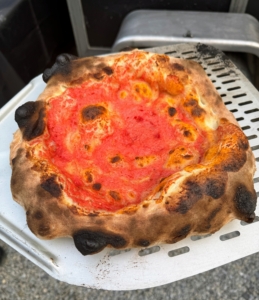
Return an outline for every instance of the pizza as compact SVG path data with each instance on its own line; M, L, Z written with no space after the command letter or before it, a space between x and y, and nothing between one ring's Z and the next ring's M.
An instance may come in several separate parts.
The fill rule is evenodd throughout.
M38 238L49 239L68 236L73 237L76 248L84 255L97 253L106 247L121 249L137 247L143 248L162 243L175 243L190 235L213 233L235 218L250 223L255 218L256 196L253 184L255 161L247 139L234 117L227 109L212 83L200 65L196 62L138 50L105 56L80 58L66 54L60 55L53 66L44 72L43 77L47 85L36 101L29 101L16 109L15 118L19 128L14 135L10 148L10 158L12 170L11 185L12 197L25 208L28 227Z

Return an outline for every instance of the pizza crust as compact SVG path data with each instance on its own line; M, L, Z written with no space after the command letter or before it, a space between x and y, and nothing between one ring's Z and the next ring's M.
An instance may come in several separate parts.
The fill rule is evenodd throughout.
M146 247L161 243L174 243L190 235L214 233L227 223L234 219L238 219L248 222L253 222L257 198L253 185L253 177L255 170L255 163L253 154L246 138L232 114L227 110L218 93L200 65L194 62L156 54L147 54L141 51L135 51L143 55L155 55L157 63L163 71L167 73L172 71L183 80L188 75L199 94L199 103L187 104L186 109L192 109L193 118L198 122L203 122L208 128L216 130L220 126L227 129L221 144L209 149L205 156L206 164L191 165L161 181L150 196L137 205L130 205L115 212L87 211L75 204L64 192L57 176L44 165L36 165L27 150L27 142L45 130L43 109L47 100L62 93L68 87L79 85L90 78L101 79L112 74L112 66L115 60L119 60L126 53L97 58L65 59L62 65L58 64L47 72L48 83L46 88L37 100L38 105L30 104L19 111L16 118L20 128L15 134L10 149L10 158L12 169L11 189L13 197L26 211L28 226L35 235L43 239L50 239L66 236L74 237L75 246L84 255L97 253L107 246L122 249L134 247Z

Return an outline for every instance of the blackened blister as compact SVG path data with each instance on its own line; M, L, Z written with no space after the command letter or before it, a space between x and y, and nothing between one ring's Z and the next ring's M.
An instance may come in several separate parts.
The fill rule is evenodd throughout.
M62 192L61 189L60 185L55 181L56 176L52 176L50 177L42 183L41 182L41 187L48 192L54 197L56 198L60 197Z
M168 111L169 116L173 117L176 113L177 112L175 108L174 107L170 107L169 106Z
M97 191L99 191L100 190L102 186L101 183L94 183L92 186L93 189Z
M226 181L222 180L219 179L221 178L207 178L205 184L205 195L206 193L209 197L210 196L215 199L219 199L220 197L224 195L226 187Z
M241 184L236 187L236 190L234 198L234 203L238 212L239 212L247 219L243 221L250 223L251 222L252 222L255 216L254 213L256 206L257 195L256 195L255 191L252 192L247 189L245 185Z
M103 71L108 75L114 74L113 73L113 69L111 67L107 66L103 68Z
M23 134L23 138L28 141L29 141L39 136L44 133L45 127L45 106L43 102L44 101L37 101L35 102L29 101L18 108L15 112L15 120L17 123Z
M190 207L190 206L187 201L181 201L183 200L179 201L179 202L176 208L172 210L174 211L181 214L185 214L189 211ZM169 207L169 211L171 210L170 207L171 206L167 206Z
M179 241L184 238L190 233L191 229L191 225L189 224L186 225L177 231L172 233L173 238L172 242L176 242Z
M121 160L120 156L117 155L117 156L112 157L110 162L113 163L119 162Z
M179 71L184 71L184 66L178 63L173 63L172 65L173 69L175 69Z
M120 194L116 191L109 191L109 195L116 201L122 200L121 199Z
M90 105L86 107L82 110L82 116L84 121L92 121L104 114L106 113L106 108L102 106L98 105Z
M107 245L111 245L115 248L119 248L123 247L127 244L126 243L125 239L119 236L120 235L109 234L102 232L96 231L92 231L84 230L86 231L81 231L73 235L74 242L76 247L81 254L86 255L93 254L99 252L104 249Z
M77 59L78 57L75 56L70 54L65 53L60 55L56 58L56 61L52 67L47 69L43 72L43 80L46 84L50 78L54 75L58 73L64 74L65 75L69 73L70 73L70 62L73 60Z

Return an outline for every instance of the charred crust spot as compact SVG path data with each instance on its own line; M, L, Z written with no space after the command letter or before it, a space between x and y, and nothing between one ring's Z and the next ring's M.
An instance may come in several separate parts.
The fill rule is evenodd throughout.
M245 221L247 223L252 223L253 222L256 215L254 214L256 213L252 213Z
M85 171L86 180L89 184L90 183L93 181L93 176L88 170L86 173Z
M41 220L43 217L43 213L42 212L38 210L39 211L37 211L33 214L33 218L39 220Z
M172 65L173 69L176 69L178 71L184 71L184 66L178 63L173 63Z
M184 107L190 107L191 109L191 115L194 117L201 117L202 115L205 111L198 105L198 101L194 99L190 99L184 103Z
M108 233L97 231L92 231L84 230L86 231L81 231L74 234L73 237L75 245L78 250L81 254L86 255L97 253L104 249L107 245L110 245L115 248L121 248L125 246L126 244L126 240L120 236L116 234Z
M240 152L236 154L238 155L231 154L227 155L225 161L223 160L221 164L221 165L218 166L224 171L229 172L236 172L240 170L245 163L247 159L246 153L244 152Z
M179 230L178 231L174 231L171 233L171 237L165 242L167 243L175 243L183 239L190 233L191 230L191 226L192 225L188 224L186 225Z
M194 180L188 179L183 185L183 190L180 194L176 208L172 209L171 205L170 207L170 202L167 208L169 212L173 210L174 211L181 214L186 214L193 205L199 200L203 197L203 194L201 186Z
M60 66L66 65L68 63L73 60L77 59L78 57L75 56L67 53L63 53L63 54L58 55L56 59L56 63Z
M187 180L184 185L184 187L188 193L188 194L190 193L194 193L200 198L202 196L202 192L200 187L198 183L194 181L190 180Z
M169 107L168 109L168 113L170 117L173 117L176 113L176 109L173 107Z
M140 239L136 244L141 247L148 247L150 245L150 241L149 241L145 239Z
M189 206L187 202L188 201L182 201L178 203L177 208L172 211L174 211L181 214L186 214L189 210L190 207ZM168 209L170 213L172 210L172 208L171 210L169 205Z
M40 185L44 190L50 193L53 197L58 198L61 196L62 192L62 191L59 184L54 180L56 180L56 176L51 176Z
M109 195L116 201L117 201L121 200L120 194L118 192L114 191L109 191Z
M201 117L204 112L204 110L198 106L197 106L193 108L191 112L192 116L195 117Z
M52 76L59 73L63 75L68 75L71 71L70 61L77 59L77 57L73 55L65 53L60 55L56 58L56 61L52 67L47 69L43 72L43 80L46 84Z
M101 183L94 183L92 186L93 189L97 191L99 191L100 190L102 186Z
M42 188L43 187L39 184L36 188L36 192L35 190L38 199L46 200L46 201L51 199L53 197L49 192Z
M179 237L185 237L189 234L191 229L191 225L189 224L186 225L179 230L176 235Z
M17 123L21 131L22 131L23 137L25 140L29 141L39 136L44 133L45 127L45 106L43 102L44 101L40 101L32 102L34 101L29 101L18 108L15 112L15 120Z
M105 114L106 110L106 108L102 106L98 105L90 105L86 107L82 110L82 116L84 121L91 121L96 119L102 115Z
M253 221L255 215L254 212L256 207L256 203L257 197L255 191L252 192L248 190L246 186L242 184L241 184L236 187L236 189L234 197L234 203L237 210L242 216L244 221L250 223Z
M121 160L120 156L116 155L117 156L112 157L110 161L111 163L115 163L120 161Z
M244 137L240 139L239 139L238 143L238 147L242 150L247 151L249 147L249 143L247 139Z
M219 199L220 197L224 195L226 187L226 182L224 179L224 177L222 177L222 180L213 178L207 178L205 184L205 194L215 199Z
M173 232L173 238L172 242L174 243L181 240L187 236L190 233L191 229L191 225L189 224L187 224L178 231L177 232Z
M102 69L107 75L109 75L113 74L113 69L111 67L107 66Z
M186 130L184 130L183 135L186 137L191 137L192 135L192 133L190 131Z

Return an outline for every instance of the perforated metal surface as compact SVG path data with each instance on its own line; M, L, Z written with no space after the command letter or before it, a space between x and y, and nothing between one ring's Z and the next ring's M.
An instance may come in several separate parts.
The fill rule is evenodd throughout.
M75 250L72 239L64 238L51 241L42 241L36 238L30 231L26 223L25 214L22 208L12 200L9 185L11 173L9 162L9 145L12 139L12 133L17 129L14 119L14 112L17 107L28 101L35 100L45 86L40 77L37 77L1 110L0 123L0 157L1 161L0 170L0 238L36 264L52 276L60 280L73 284L96 288L115 290L121 290L138 289L152 287L168 283L200 273L259 251L259 217L256 217L255 222L248 225L243 222L236 220L225 226L217 233L203 237L198 236L185 239L173 245L161 245L142 250L132 249L121 251L107 249L96 255L83 257L80 253ZM148 49L154 52L161 53L198 61L204 68L222 97L228 109L232 111L248 138L256 158L257 169L259 161L259 141L258 137L259 123L259 93L234 65L219 51L205 46L185 44ZM257 196L259 193L259 171L256 171L254 180ZM255 214L259 215L258 207Z

